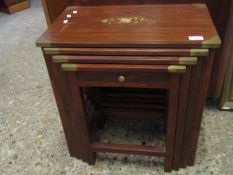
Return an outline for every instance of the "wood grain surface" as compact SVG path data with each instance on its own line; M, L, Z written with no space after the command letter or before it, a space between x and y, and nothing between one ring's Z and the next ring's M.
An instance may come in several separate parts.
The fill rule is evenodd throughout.
M196 5L190 4L192 5L143 5L121 6L105 6L93 7L95 6L85 7L75 6L67 8L62 14L50 27L37 42L37 46L48 47L76 47L145 47L190 48L209 48L218 47L221 42L209 14L208 9L205 4ZM202 36L205 40L190 40L188 36ZM73 11L77 11L77 14L73 14ZM71 18L67 18L67 15L71 15Z

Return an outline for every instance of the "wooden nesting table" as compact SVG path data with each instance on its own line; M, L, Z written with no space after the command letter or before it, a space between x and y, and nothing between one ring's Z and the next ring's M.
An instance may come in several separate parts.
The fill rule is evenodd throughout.
M210 17L207 7L203 4L180 5L157 5L123 6L80 7L76 6L67 8L60 16L40 38L36 45L42 48L61 118L71 156L77 157L90 164L95 164L95 152L107 152L161 156L165 157L165 171L177 170L182 167L193 165L196 151L202 116L214 54L214 49L220 46L221 42ZM134 116L156 118L164 118L166 122L166 140L163 148L149 146L106 143L99 142L94 136L97 125L103 124L106 116Z

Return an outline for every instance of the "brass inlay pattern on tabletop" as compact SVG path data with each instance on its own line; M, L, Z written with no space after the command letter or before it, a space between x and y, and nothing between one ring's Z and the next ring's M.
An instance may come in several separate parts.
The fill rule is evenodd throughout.
M144 17L140 16L136 16L132 17L118 17L104 18L101 22L105 24L151 24L155 22L154 20Z

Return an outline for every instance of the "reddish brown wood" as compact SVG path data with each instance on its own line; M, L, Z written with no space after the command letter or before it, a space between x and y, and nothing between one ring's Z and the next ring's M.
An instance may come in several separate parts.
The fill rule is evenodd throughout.
M65 47L61 48L43 49L47 54L54 55L77 55L96 56L109 55L122 56L121 59L129 58L128 56L144 56L145 61L149 56L175 56L179 53L192 56L193 52L186 48L199 47L203 47L203 43L199 41L193 42L188 41L187 37L190 32L196 34L204 35L206 40L218 35L217 34L206 9L203 5L175 5L159 6L150 6L108 7L107 9L103 7L79 7L77 15L73 18L73 21L66 24L62 23L65 13L75 9L78 7L71 7L62 15L42 37L38 44L44 47ZM90 163L94 163L94 157L90 152L90 146L91 140L89 134L91 132L88 127L88 114L86 114L84 108L92 114L92 105L84 102L81 92L82 87L117 87L148 88L167 89L168 95L166 141L166 149L165 170L169 171L174 167L178 168L178 157L173 159L173 152L175 157L178 153L174 150L174 144L180 141L175 139L183 133L183 142L181 162L183 166L187 165L195 154L195 145L197 141L197 132L201 118L201 113L203 108L205 95L205 88L199 90L199 79L201 78L201 82L208 81L211 65L201 65L201 61L191 71L190 90L189 99L187 103L187 116L183 130L180 118L184 118L180 111L186 111L178 105L178 98L184 105L185 97L179 99L179 86L181 85L183 91L187 90L188 84L180 83L180 74L168 74L168 66L160 65L104 64L76 64L68 68L73 69L65 71L77 71L75 72L62 72L65 74L72 75L70 79L72 93L71 106L71 118L74 122L71 127L74 131L78 127L80 132L75 131L75 138L80 133L84 134L74 142L83 153L79 155L86 161ZM129 25L124 22L129 20L124 18L122 23L117 23L118 19L107 25L109 19L103 19L103 23L99 24L99 21L107 14L117 19L119 14L125 16L142 14L148 23L144 24L133 23ZM119 76L125 76L125 82L119 81ZM151 22L146 18L156 19L156 23ZM199 72L202 70L205 76L201 77ZM103 108L99 110L103 113L108 107ZM177 47L177 49L162 49L170 47ZM91 98L87 92L85 98ZM193 148L187 148L193 142ZM190 140L190 135L193 135L194 140ZM197 99L203 100L199 105ZM160 16L153 13L159 11ZM213 43L209 45L204 46L213 47ZM176 131L176 121L179 125ZM67 48L69 47L83 47L81 48ZM57 81L59 84L59 76L57 76ZM208 84L201 83L203 87ZM178 109L178 119L176 119L177 111ZM61 66L57 62L55 66ZM79 104L87 104L85 107ZM188 158L189 153L193 154ZM105 103L101 100L101 105ZM93 11L98 13L94 15ZM142 92L146 92L144 88ZM194 127L195 131L191 131ZM178 144L178 152L180 148ZM110 109L118 107L115 106Z
M143 118L141 117L152 119L160 120L164 118L165 116L164 111L154 111L144 110L132 109L128 109L110 108L104 108L103 110L103 114L108 117L113 118L111 117L118 118Z
M106 96L103 97L104 101L112 103L110 102L117 102L121 103L119 102L126 103L135 103L150 104L154 104L156 101L156 104L165 104L166 100L166 98L165 97L159 98L153 98L147 97L150 95L148 94L141 94L142 98L137 98L139 97L135 94L133 94L134 96L130 98L125 97L124 95L128 95L124 93L123 96L118 95L118 93L116 93L117 97L111 96L110 97Z
M53 56L54 63L55 62L71 63L84 64L126 64L147 65L151 65L149 64L158 65L176 65L189 64L187 61L186 63L179 60L182 58L178 57L164 57L144 56L119 56L64 56L60 55L58 56ZM190 57L190 60L194 58L195 57Z
M92 72L94 71L95 73L109 72L136 72L143 72L164 73L168 73L169 71L169 65L137 65L119 64L62 64L62 69L65 69L63 70L68 71L70 70L64 70L67 68L64 67L68 66L72 66L72 70L70 71L84 72ZM177 73L179 73L178 70ZM107 74L106 76L108 76ZM73 70L74 69L76 70ZM185 72L185 69L184 70Z
M132 91L127 91L123 92L118 90L118 89L115 88L111 91L101 90L102 95L102 99L104 103L122 103L133 104L138 103L146 105L146 104L151 105L151 104L156 105L162 105L166 104L166 97L164 92L162 91L149 91L149 89L144 89L145 92L141 91L141 92L139 91L131 92L136 89L129 89Z
M87 118L87 114L84 107L84 103L82 94L81 89L77 80L76 74L72 72L69 72L68 76L69 82L71 89L71 91L73 102L72 106L71 111L72 124L73 130L77 139L78 147L80 150L79 156L80 156L82 160L90 164L94 164L95 162L95 154L91 153L90 149L91 137L90 126L88 125Z
M164 49L158 48L43 48L44 52L49 55L78 55L97 56L101 55L116 56L208 56L208 50L204 49L200 51L195 51L191 49L186 49L178 48L180 49L162 48Z
M197 66L195 66L192 68L190 78L191 76L189 87L189 91L187 105L185 122L184 127L183 139L182 148L182 152L180 158L180 167L184 168L185 167L187 166L187 159L188 159L190 155L187 154L188 144L192 131L192 124L195 113L197 102L197 98L199 83L201 77L202 77L200 73L201 72L202 64L202 59L199 59L198 62ZM205 57L204 59L206 59Z
M174 75L171 79L171 85L170 89L168 93L168 103L167 112L168 112L167 116L166 133L166 155L164 169L166 171L171 171L173 167L173 155L174 149L175 135L177 111L178 104L179 90L180 76L178 75Z
M70 71L77 71L78 78L80 86L91 87L137 87L153 88L151 87L158 88L169 88L169 82L170 76L168 72L168 65L134 65L104 64L98 65L100 64L74 64L75 69ZM118 79L119 76L125 76L125 82L119 82ZM65 67L63 63L63 68ZM153 72L153 74L150 73Z
M165 148L161 148L153 146L136 145L122 144L104 143L98 142L96 143L92 143L91 148L92 151L95 152L115 153L128 154L134 154L152 156L162 156L162 157L166 156L166 153Z
M78 47L141 47L190 48L213 48L218 47L221 43L213 23L209 15L208 9L204 4L200 5L176 5L162 5L120 6L110 6L107 8L103 6L96 7L92 6L87 7L75 6L67 8L42 36L37 42L37 46L46 47L65 47ZM190 35L204 36L204 41L189 40ZM72 14L72 17L68 19L68 22L64 24L64 20L67 14ZM78 10L78 14L73 14L73 10ZM93 16L93 11L95 12Z
M106 102L102 104L104 108L105 107L119 108L134 109L142 109L149 110L147 109L152 110L161 110L165 109L165 105L159 104L149 104L145 103L147 104L143 103L145 104L141 103L119 103L121 102L115 103L106 103Z
M198 140L201 124L205 101L207 94L210 76L211 68L213 63L214 51L215 50L211 50L210 55L211 56L207 59L203 59L202 70L201 68L201 73L202 79L201 77L198 89L197 101L195 113L193 120L192 127L192 133L190 136L189 142L187 148L188 148L188 152L186 152L186 155L189 155L187 159L187 164L191 166L194 164L196 150L197 148Z
M231 0L223 0L225 1L219 0L155 0L126 0L128 1L122 0L84 0L62 0L58 1L54 0L45 0L49 10L49 19L50 23L54 21L63 10L69 5L117 5L140 4L160 4L169 3L173 4L184 3L206 3L207 5L213 20L222 40L229 40L225 35L226 30L230 12L230 9L232 2ZM211 75L210 86L208 93L208 97L218 97L221 93L222 83L215 83L218 82L222 82L224 77L226 62L227 58L223 55L226 51L222 51L222 49L218 49L215 56L213 67ZM228 49L230 44L227 44ZM226 48L224 45L224 50Z
M52 61L51 56L47 55L44 55L47 68L50 78L51 83L55 97L56 101L63 127L66 138L67 143L69 150L71 156L79 158L80 150L78 149L76 139L72 125L72 121L70 112L70 108L73 102L70 94L70 90L69 83L68 83L66 75L62 73L61 68L60 70L60 65L53 64Z
M107 104L108 102L113 103L135 103L150 104L159 104L161 105L166 103L166 98L162 99L150 98L152 99L148 98L145 98L147 97L139 99L135 97L131 98L120 97L116 98L112 97L104 97L104 102L105 100Z
M182 146L184 131L186 115L190 115L188 114L186 114L187 105L189 90L189 88L193 88L194 87L189 87L189 84L191 72L191 66L189 67L187 67L186 75L185 73L181 78L180 82L179 99L177 113L176 131L175 144L173 164L173 168L177 171L180 167L180 161L182 150L183 149Z
M169 83L151 83L151 81L149 86L148 83L137 82L135 83L126 83L110 82L106 82L90 81L80 81L80 86L85 87L117 87L132 88L136 88L134 87L141 88L146 88L151 89L149 88L165 89L169 89Z

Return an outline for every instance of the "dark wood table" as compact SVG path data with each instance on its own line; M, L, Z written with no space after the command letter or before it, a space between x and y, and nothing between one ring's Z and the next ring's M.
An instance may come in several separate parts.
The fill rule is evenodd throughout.
M133 6L69 7L63 13L37 41L37 46L42 47L64 129L69 149L71 155L93 163L94 157L90 152L102 151L127 153L146 153L150 155L165 155L169 161L165 161L165 170L177 169L188 165L192 165L194 161L201 121L213 59L214 48L220 47L221 42L209 14L207 7L203 4L187 5L151 5ZM169 94L178 101L168 100L168 111L166 151L151 148L127 147L120 145L104 145L98 142L90 144L91 137L84 137L77 133L80 128L84 131L84 136L88 136L92 132L88 128L88 115L84 112L85 104L83 93L85 89L78 91L81 87L94 87L98 86L111 87L151 88L168 89ZM174 79L171 73L179 72ZM95 109L102 109L98 105L99 99ZM180 76L185 66L185 73ZM172 112L174 116L168 115Z

